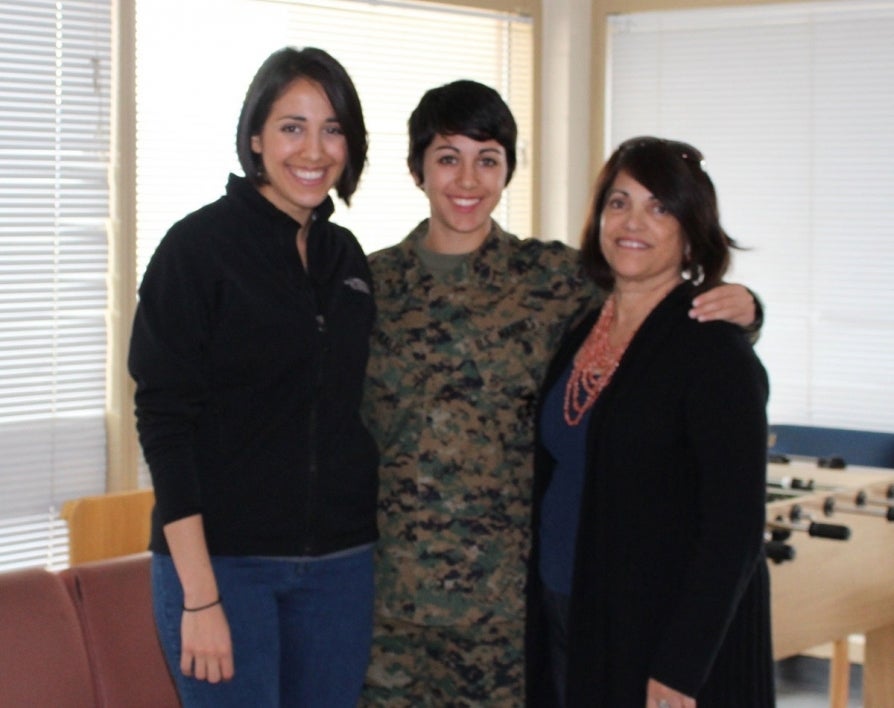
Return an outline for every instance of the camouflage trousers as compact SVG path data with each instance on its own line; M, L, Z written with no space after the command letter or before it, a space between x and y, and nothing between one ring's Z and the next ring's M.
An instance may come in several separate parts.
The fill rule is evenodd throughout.
M503 708L518 708L524 704L524 621L498 622L469 626L427 626L377 617L370 665L359 706L370 708L471 708L476 707Z

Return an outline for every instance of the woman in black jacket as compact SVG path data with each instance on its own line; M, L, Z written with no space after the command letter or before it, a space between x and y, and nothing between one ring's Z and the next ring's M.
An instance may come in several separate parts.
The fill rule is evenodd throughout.
M693 294L719 282L728 265L732 241L720 226L715 191L695 147L649 137L629 140L619 147L601 171L581 253L589 274L611 294L604 305L571 331L549 368L540 407L535 488L535 543L529 587L529 691L532 705L597 706L607 708L763 708L774 705L767 566L764 555L767 374L741 330L724 322L698 324L686 315Z
M225 196L176 222L161 242L146 271L133 327L128 367L136 383L137 426L156 494L151 543L156 623L184 706L355 706L368 659L372 620L372 547L376 537L377 451L358 414L374 310L370 272L361 247L350 232L328 220L333 211L331 188L347 203L356 187L367 156L367 136L358 95L343 66L321 49L283 49L271 55L258 70L247 92L238 125L237 150L245 177L230 175Z

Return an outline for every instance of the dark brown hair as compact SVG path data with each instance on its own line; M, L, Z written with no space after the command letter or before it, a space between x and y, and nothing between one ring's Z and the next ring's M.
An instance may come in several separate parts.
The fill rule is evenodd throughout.
M428 90L412 113L408 122L409 141L408 164L411 173L420 185L424 182L423 165L425 151L437 135L461 135L480 142L493 139L504 148L507 162L506 186L510 182L516 165L517 124L508 106L495 89L475 81L462 79Z
M687 244L687 256L681 267L701 289L708 289L720 283L730 263L730 249L738 247L721 226L715 188L703 165L704 160L700 151L686 143L647 136L628 139L618 147L603 167L596 181L591 209L582 235L581 250L584 268L590 277L602 288L609 290L614 286L614 276L600 249L600 223L607 196L619 173L624 172L648 189L679 222Z
M260 134L274 103L294 81L303 78L320 84L331 104L347 141L348 159L344 170L335 186L338 195L347 205L355 191L367 159L368 139L360 101L355 86L343 66L324 50L311 47L300 49L286 47L271 54L259 68L248 89L242 106L237 129L236 142L237 154L246 178L256 186L266 183L260 156L251 149L252 136Z

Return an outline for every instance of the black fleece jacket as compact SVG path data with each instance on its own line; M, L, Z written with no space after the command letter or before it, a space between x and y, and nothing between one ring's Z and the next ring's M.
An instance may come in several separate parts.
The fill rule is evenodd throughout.
M151 550L168 553L162 526L192 514L202 514L209 551L216 555L323 555L376 540L377 450L359 415L370 333L375 314L370 272L362 249L349 231L327 220L334 209L330 198L315 211L308 239L308 269L304 269L294 242L300 224L268 202L245 178L230 175L226 195L174 224L157 249L142 280L129 353L129 370L136 383L137 430L156 491Z

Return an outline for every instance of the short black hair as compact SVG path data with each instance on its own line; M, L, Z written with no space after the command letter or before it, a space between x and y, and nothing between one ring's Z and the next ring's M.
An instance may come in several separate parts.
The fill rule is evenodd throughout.
M421 184L424 180L423 161L425 151L437 135L461 135L481 142L493 139L504 148L507 160L506 186L511 179L516 165L517 124L509 107L495 89L475 81L462 79L428 90L412 113L408 121L409 139L408 166L416 181Z
M619 173L624 172L649 190L679 222L688 248L681 269L689 272L690 278L704 290L719 284L730 263L731 249L739 247L721 226L716 192L712 181L704 169L704 158L699 150L687 143L650 136L630 138L618 147L605 164L597 177L592 204L582 236L581 251L583 266L590 277L603 289L610 290L614 284L614 277L600 247L600 221L608 194Z
M346 138L348 157L344 171L335 186L338 195L347 205L358 185L360 177L367 160L368 138L359 97L350 76L341 64L324 50L312 47L300 49L285 47L271 54L258 69L246 93L239 119L236 137L237 154L246 178L256 186L266 183L260 156L251 149L252 137L260 134L275 102L294 81L303 78L319 84L326 93Z

